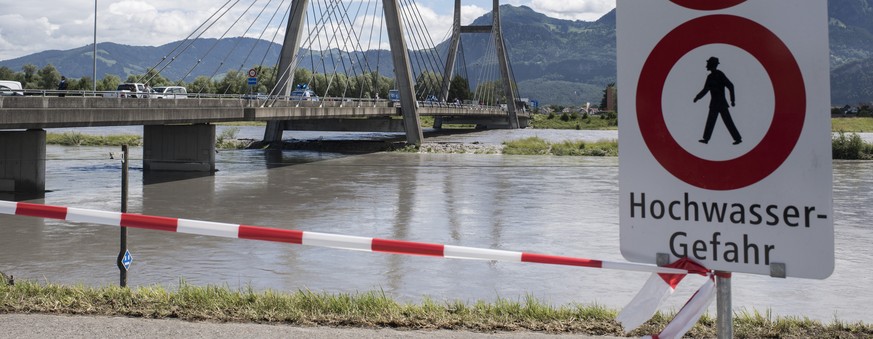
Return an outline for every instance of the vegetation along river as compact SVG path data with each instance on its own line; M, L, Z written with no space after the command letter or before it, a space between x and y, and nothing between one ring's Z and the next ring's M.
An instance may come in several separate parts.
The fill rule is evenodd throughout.
M320 232L624 261L619 252L618 201L618 158L395 153L377 153L351 156L302 151L220 150L216 156L218 172L211 176L184 178L142 176L142 148L132 148L129 212ZM649 276L641 273L531 264L471 261L391 255L130 229L129 245L133 258L128 282L133 286L159 284L172 288L182 280L199 285L212 284L241 288L348 293L378 290L405 302L424 299L474 301L502 298L522 299L529 295L553 304L596 303L618 309L630 300ZM873 236L868 211L873 202L873 161L834 161L834 215L836 234L836 270L828 280L780 279L744 274L733 275L734 309L806 317L827 322L834 320L873 322L870 264L873 260ZM0 271L25 279L98 286L117 284L118 228L3 215L0 219ZM46 197L32 202L113 211L119 210L121 165L117 147L75 147L47 146ZM500 131L440 137L439 141L492 143L535 135L548 139L598 139L615 137L615 131ZM695 276L683 283L666 307L678 309L703 279ZM241 127L240 137L260 138L262 127ZM92 129L87 133L123 134L126 128Z

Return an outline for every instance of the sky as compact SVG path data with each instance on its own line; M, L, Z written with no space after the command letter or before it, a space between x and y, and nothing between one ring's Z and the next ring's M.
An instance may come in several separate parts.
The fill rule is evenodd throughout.
M248 22L242 20L235 26L230 25L239 15L230 14L244 12L245 8L254 3L249 13L250 18L262 8L277 8L282 0L32 0L0 0L0 60L7 60L46 50L67 50L92 44L94 40L94 26L95 2L97 7L97 41L139 46L157 46L184 39L221 8L223 4L239 1L237 7L205 33L206 37L219 37L227 31L229 37L243 35L255 37L262 34L269 38L278 33L280 40L285 29L276 24L272 31L254 27L246 34L245 29L253 19ZM615 0L501 0L500 4L525 5L538 12L560 19L594 21L615 7ZM452 20L453 0L399 0L400 4L416 4L435 41L441 41L448 31ZM462 0L462 24L467 24L491 10L492 0ZM374 0L346 0L345 3L366 3ZM310 0L310 6L319 3L325 4L327 0ZM267 9L261 18L267 18L273 13ZM271 6L265 6L270 1Z

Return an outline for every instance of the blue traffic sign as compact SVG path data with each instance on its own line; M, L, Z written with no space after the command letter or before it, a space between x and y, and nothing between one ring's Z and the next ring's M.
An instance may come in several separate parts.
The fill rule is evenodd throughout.
M249 77L248 80L248 85L256 85L257 83L257 78L255 77Z
M123 257L122 258L121 262L123 266L126 271L130 269L129 268L132 262L132 257L129 251L130 250L126 250Z

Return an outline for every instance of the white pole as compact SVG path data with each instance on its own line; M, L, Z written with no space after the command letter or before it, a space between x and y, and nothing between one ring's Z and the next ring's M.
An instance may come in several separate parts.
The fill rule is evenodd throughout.
M93 91L96 92L97 90L97 0L95 0L94 13L94 34L93 57Z

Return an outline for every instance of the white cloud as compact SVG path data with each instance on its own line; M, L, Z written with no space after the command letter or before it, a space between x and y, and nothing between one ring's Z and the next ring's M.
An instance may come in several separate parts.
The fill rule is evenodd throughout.
M89 45L93 42L94 16L94 0L41 0L37 1L4 1L3 10L0 14L0 61L46 50L65 50ZM226 2L219 0L117 0L111 1L97 0L98 42L113 42L131 45L157 46L185 38L204 22ZM525 5L550 16L568 19L594 20L615 6L615 0L504 0L502 4ZM445 0L420 0L415 3L421 10L421 18L426 24L434 42L439 42L446 36L452 21L452 2ZM220 37L254 0L243 0L204 35L208 37ZM490 11L493 0L464 0L462 8L462 24L470 24L473 20ZM265 1L259 1L239 24L229 32L228 36L241 36L250 22L261 9ZM279 13L263 38L270 39L277 30L281 41L284 29L277 23L284 13ZM272 1L271 8L266 10L260 21L265 22L276 11L279 1ZM256 38L264 29L264 25L257 25L245 35ZM353 0L350 6L356 6L364 2ZM388 47L385 39L383 48Z
M540 12L549 16L562 19L592 21L596 20L613 8L615 8L615 0L589 0L579 1L557 0L531 0L529 6L536 11Z

